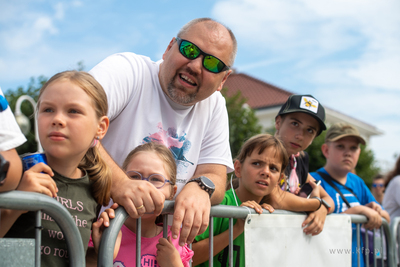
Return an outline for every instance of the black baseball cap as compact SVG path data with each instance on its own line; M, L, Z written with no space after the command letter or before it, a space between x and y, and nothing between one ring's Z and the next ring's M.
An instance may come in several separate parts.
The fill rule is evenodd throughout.
M311 95L291 95L288 99L285 104L283 104L281 108L276 117L280 115L283 115L291 113L300 112L306 113L310 115L315 118L318 122L320 127L318 134L317 132L317 137L322 131L326 130L326 126L324 122L325 120L325 111L324 107L320 104L318 100Z

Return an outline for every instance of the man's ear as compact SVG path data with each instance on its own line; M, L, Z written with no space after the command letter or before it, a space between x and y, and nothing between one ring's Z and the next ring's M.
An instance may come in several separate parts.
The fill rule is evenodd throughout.
M322 143L321 150L326 159L329 157L329 145L327 143L324 143L323 145Z
M170 50L174 43L176 39L177 38L173 37L164 53L162 57L163 60L165 60L165 57L166 55Z
M217 91L221 91L225 82L229 76L232 72L232 70L231 70L227 71L227 72L223 78L219 87L218 87Z
M241 178L241 169L242 165L239 160L236 160L234 164L234 171L237 178Z

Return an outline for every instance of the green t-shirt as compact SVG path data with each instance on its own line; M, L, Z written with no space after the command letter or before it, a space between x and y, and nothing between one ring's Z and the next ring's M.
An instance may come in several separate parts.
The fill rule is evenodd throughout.
M91 185L87 172L82 178L76 179L67 178L55 172L54 179L59 191L58 191L56 200L66 207L77 226L81 235L84 248L86 253L91 232L92 223L96 220L96 216L101 207L92 196ZM42 211L42 224L43 228L42 232L41 253L41 266L69 266L67 246L64 236L56 222L48 215ZM25 238L35 238L35 212L28 212L20 216L4 237Z
M233 262L234 260L233 266L237 266L244 267L245 265L244 237L244 232L233 241ZM213 261L213 267L229 266L229 245L221 251L221 252L214 256ZM222 218L214 217L214 236L215 236L229 229L229 218ZM219 204L224 205L237 206L236 203L235 198L233 194L233 190L229 189L231 190L226 191L223 201ZM195 237L195 241L200 241L209 237L209 228L202 234ZM196 266L206 267L210 266L208 261ZM235 193L235 194L239 207L242 203ZM236 219L233 220L233 226L236 222Z

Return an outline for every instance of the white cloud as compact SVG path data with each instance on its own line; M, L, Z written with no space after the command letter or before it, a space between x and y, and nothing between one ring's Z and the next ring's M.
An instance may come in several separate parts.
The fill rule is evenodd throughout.
M400 109L396 107L400 102L400 15L400 1L394 0L332 0L328 1L312 0L284 1L280 0L224 0L216 3L213 9L213 15L231 28L237 37L239 44L238 58L236 62L240 64L236 67L249 73L253 72L262 73L260 67L272 71L275 63L280 72L290 76L274 79L267 81L273 84L294 84L294 88L284 88L298 93L314 93L324 105L375 126L386 134L372 138L371 146L381 163L387 158L391 159L394 153L400 153L392 144L400 135L400 126L396 126L400 117ZM256 58L255 62L247 62L244 58ZM303 88L301 92L296 86Z

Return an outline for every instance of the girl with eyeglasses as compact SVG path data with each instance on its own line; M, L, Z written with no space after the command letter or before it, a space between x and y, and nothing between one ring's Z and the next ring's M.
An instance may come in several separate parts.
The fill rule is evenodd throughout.
M151 183L165 195L165 199L172 200L176 192L177 188L175 184L177 170L174 158L170 150L163 145L151 142L137 147L128 154L123 164L123 168L131 179L138 180L145 180ZM162 225L156 223L157 216L153 214L144 214L141 218L141 259L142 265L159 266L189 266L189 262L193 255L193 251L186 246L179 246L179 239L171 239L171 233L170 226L168 226L168 239L163 238L163 229ZM122 238L120 249L117 256L114 260L114 266L136 266L136 256L134 252L136 251L136 219L129 217L121 228ZM142 205L136 209L145 209Z

